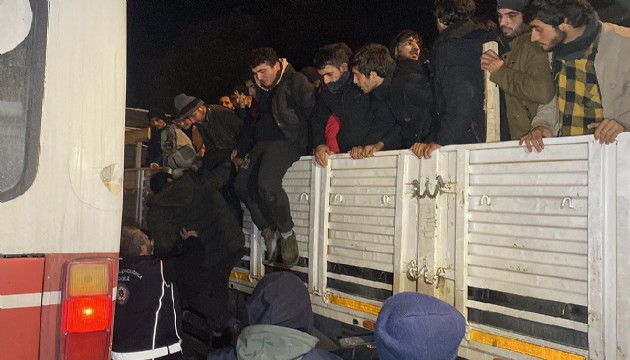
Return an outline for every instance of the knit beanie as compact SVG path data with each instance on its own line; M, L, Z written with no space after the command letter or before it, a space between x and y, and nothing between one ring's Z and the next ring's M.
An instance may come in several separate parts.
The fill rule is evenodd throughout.
M416 359L437 360L452 360L456 359L459 346L465 333L466 325L464 317L452 306L431 296L417 293L407 292L397 294L386 300L377 319L375 332L376 336L376 346L380 360L407 360Z
M497 7L498 9L503 8L514 10L520 12L521 12L527 0L497 0Z
M205 103L201 100L192 96L189 96L183 93L182 93L174 97L174 118L179 120L180 119L184 119L188 117L200 106Z
M150 120L154 118L158 118L164 120L166 123L167 119L167 116L165 112L162 109L158 108L152 108L148 111L147 115L147 119Z

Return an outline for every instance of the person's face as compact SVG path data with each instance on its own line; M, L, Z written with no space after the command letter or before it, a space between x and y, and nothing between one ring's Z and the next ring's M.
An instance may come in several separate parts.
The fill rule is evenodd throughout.
M201 105L186 119L188 119L193 123L201 122L204 118L206 113L205 108L206 110L205 105Z
M180 119L176 121L176 125L182 129L187 130L191 127L193 123L189 116L188 118Z
M150 119L150 124L153 128L158 129L158 130L163 128L166 126L166 122L163 119L155 117Z
M256 96L256 89L253 81L251 80L247 80L245 83L246 87L248 91L248 95L255 99Z
M260 85L266 88L271 87L275 81L279 72L281 67L279 62L276 62L272 67L266 63L262 63L251 69L254 74Z
M233 110L234 108L230 98L228 96L224 96L219 99L219 104L224 107Z
M537 43L541 46L544 51L548 52L553 51L556 46L564 42L567 36L567 34L559 29L555 28L551 25L545 23L537 19L530 21L530 25L532 29L531 37L531 41Z
M353 68L352 71L354 75L354 79L353 80L354 84L358 86L364 93L368 93L374 90L380 84L378 75L374 71L370 72L369 76L364 75L355 68Z
M420 55L420 48L417 40L413 37L409 37L397 43L396 51L396 55L398 59L418 60Z
M316 70L322 76L324 84L328 84L333 83L339 80L343 73L347 72L348 66L347 68L347 63L342 63L339 69L333 65L327 65L321 69Z
M523 21L523 13L510 9L505 8L501 8L497 10L497 14L500 28L504 35L509 38L513 38L521 34L526 31L530 27L525 23Z

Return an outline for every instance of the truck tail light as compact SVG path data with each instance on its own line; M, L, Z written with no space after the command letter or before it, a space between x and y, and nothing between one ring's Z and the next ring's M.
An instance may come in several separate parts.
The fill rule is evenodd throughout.
M67 360L84 359L105 360L109 358L113 317L113 308L114 260L107 258L102 259L85 259L72 261L66 264L62 301L61 340L61 358Z

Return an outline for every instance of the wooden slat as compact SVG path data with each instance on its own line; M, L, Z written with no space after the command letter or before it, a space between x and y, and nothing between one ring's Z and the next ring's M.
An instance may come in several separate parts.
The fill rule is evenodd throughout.
M484 108L486 115L486 142L496 142L500 141L500 93L498 85L490 80L490 71L484 71L484 84L485 94ZM498 43L495 41L491 41L483 44L483 51L493 50L497 54L499 53L498 48Z

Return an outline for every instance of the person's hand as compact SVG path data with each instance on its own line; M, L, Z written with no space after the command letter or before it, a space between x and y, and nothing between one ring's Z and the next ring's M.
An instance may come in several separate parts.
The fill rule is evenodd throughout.
M202 144L201 148L197 151L197 155L199 158L203 158L205 154L205 144Z
M430 159L433 152L441 147L441 145L432 142L432 143L425 144L424 148L422 150L422 157L426 159Z
M600 144L608 144L613 143L618 135L622 132L626 131L625 127L614 119L604 119L600 122L595 122L588 125L587 126L588 129L596 129L594 136L595 140L598 140Z
M359 159L363 158L363 153L364 151L362 146L355 146L349 151L351 158L355 159Z
M384 143L380 141L379 142L375 144L367 145L363 148L363 157L371 157L373 156L375 152L382 150L384 147Z
M494 73L497 70L504 65L504 61L497 53L492 50L488 50L481 54L481 69L489 71L490 73Z
M319 144L315 149L314 155L315 159L315 162L319 165L323 167L326 167L328 162L328 158L332 152L328 146L324 144Z
M519 141L519 145L523 145L523 144L527 147L527 151L530 152L532 151L532 146L537 152L541 152L544 148L543 138L553 137L553 133L547 126L539 125L534 128L529 132L521 137Z
M190 236L198 237L198 232L194 230L188 230L184 228L182 228L179 233L181 237L183 240L187 240Z
M241 108L250 107L251 105L251 97L247 96L243 93L236 90L233 94L235 98L236 104Z
M240 168L244 161L242 158L234 158L232 161L234 164L237 170L240 169Z
M160 165L154 162L153 162L149 164L149 168L154 169L156 169L160 167Z
M252 103L252 97L247 95L247 96L244 97L244 102L243 100L244 105L246 108L250 108Z
M417 142L418 143L414 143L410 149L418 158L422 158L423 157L425 148L429 145L428 144Z

